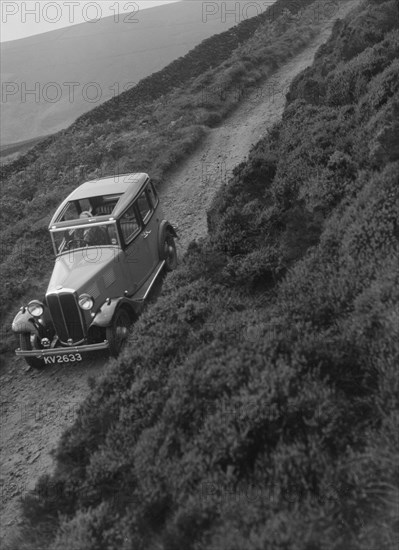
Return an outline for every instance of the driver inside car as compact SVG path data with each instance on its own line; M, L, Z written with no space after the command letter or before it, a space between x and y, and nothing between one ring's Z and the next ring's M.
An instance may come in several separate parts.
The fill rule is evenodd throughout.
M108 236L107 232L105 228L101 226L94 226L92 227L80 228L73 230L73 239L69 241L70 244L74 243L74 247L82 245L78 243L83 243L87 246L100 246L108 243ZM80 219L87 219L92 217L91 212L87 211L83 211L79 216Z
M91 228L85 229L83 235L83 239L87 242L89 246L99 246L107 244L108 240L106 231L104 227L96 226Z
M80 238L84 240L89 246L100 246L108 243L108 236L105 228L101 226L95 226L93 227L85 228ZM80 215L80 219L90 218L93 215L88 211L83 211ZM77 231L82 231L81 229Z
M94 226L92 227L81 227L65 232L64 236L65 242L65 247L70 250L88 246L101 246L109 244L117 244L116 238L111 240L107 230L104 226ZM82 220L94 217L90 211L82 211L78 217Z
M71 238L72 236L72 240L70 240L70 243L77 243L81 241L85 240L84 234L86 230L83 228L78 228L69 233ZM91 214L89 211L82 211L79 216L80 219L87 219L93 216Z

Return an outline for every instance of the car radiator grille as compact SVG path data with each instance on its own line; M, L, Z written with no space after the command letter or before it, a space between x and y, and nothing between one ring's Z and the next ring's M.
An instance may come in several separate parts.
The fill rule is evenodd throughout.
M63 293L61 294L54 294L47 295L47 302L56 332L61 342L67 344L69 339L75 343L81 341L85 336L80 313L79 307L77 303L75 295L70 293Z

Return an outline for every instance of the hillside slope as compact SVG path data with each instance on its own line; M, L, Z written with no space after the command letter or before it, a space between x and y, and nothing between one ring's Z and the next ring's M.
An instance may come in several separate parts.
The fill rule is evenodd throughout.
M252 37L249 31L257 28L251 21L227 34L227 47L220 36L214 38L200 47L168 69L148 79L139 89L139 93L164 76L179 74L179 64L182 68L180 80L173 79L174 85L187 77L187 68L200 74L199 80L163 99L172 131L176 124L172 122L176 112L169 107L173 102L176 109L184 96L184 103L190 103L192 112L207 111L203 105L207 99L210 110L217 107L219 121L231 111L225 126L205 129L209 135L200 147L206 153L207 177L213 166L215 149L229 145L225 160L231 168L248 154L251 143L256 143L256 136L252 134L252 122L259 126L259 121L252 115L248 121L248 110L252 111L255 105L259 113L271 125L283 107L287 84L300 69L310 63L317 45L326 38L325 32L298 56L286 66L283 61L289 59L322 29L330 29L333 19L324 18L314 22L312 8L291 19L276 20L276 25L261 25L262 33ZM105 360L92 360L78 370L52 369L39 373L33 372L26 373L23 362L5 356L0 374L3 442L0 456L2 492L1 525L1 537L13 532L18 522L19 501L34 484L37 477L51 468L52 461L49 455L66 425L72 422L80 404L89 391L86 381L87 376L99 376L107 367ZM159 187L166 209L167 217L178 222L182 230L182 238L179 248L182 253L191 239L206 233L205 214L207 205L222 180L217 178L204 188L204 193L196 193L196 186L201 176L196 163L197 154L185 166L184 171L190 170L189 182L185 181L173 170ZM51 253L43 254L45 240L37 238L40 225L34 222L39 216L39 223L43 226L41 201L44 195L40 195L32 201L24 200L26 211L23 227L30 229L7 263L12 275L5 276L4 297L11 285L17 288L21 277L28 296L38 295L32 286L37 282L39 292L44 292L48 276L37 267L46 257L52 263ZM257 62L256 80L248 80L249 71L243 73L229 87L228 82L214 79L224 78L231 65L229 61L202 75L201 70L216 63L215 55L211 59L205 54L217 44L219 59L225 59L229 54L233 42L242 40L245 35L249 37L234 55L234 64L249 50L261 57L266 69L260 72L262 65ZM40 170L31 169L25 173L20 170L20 160L4 170L15 174L8 185L8 201L3 201L3 214L7 215L11 197L27 191L23 188L29 180L30 194L36 183L39 191L46 179ZM41 163L48 167L65 159L65 141L58 148L56 138L50 138L50 154L45 155L46 147L42 145L36 149ZM148 144L152 144L159 129L148 122L142 131ZM78 132L75 125L72 129L80 148L85 142L85 131ZM164 141L163 152L177 149L168 131L168 141ZM198 105L191 101L192 88L202 88ZM191 214L196 220L194 225L187 224L187 202L191 205ZM21 224L15 228L10 223L10 233L20 237ZM100 121L96 128L100 148L102 125ZM280 10L288 3L284 0L275 4ZM259 75L274 75L265 81L259 80ZM117 119L117 112L112 101L112 117ZM54 205L61 195L54 189ZM97 117L90 113L86 117L93 123ZM33 161L31 152L21 162ZM347 10L345 3L335 17ZM11 317L19 303L8 310ZM105 164L102 170L113 168L112 164ZM114 125L114 135L118 135L118 124ZM126 119L126 112L122 111L121 120ZM274 68L281 65L281 71L274 72ZM99 109L105 116L106 106ZM68 170L61 178L72 175ZM18 194L11 185L16 182ZM5 322L6 333L11 323ZM162 112L162 106L157 105L158 113ZM179 120L180 131L185 125ZM222 89L222 104L218 98ZM228 132L232 140L226 143ZM102 129L106 135L109 126ZM196 63L190 64L193 55ZM18 208L17 217L22 214ZM75 177L69 185L74 185Z
M43 478L34 497L25 500L27 532L58 528L51 550L112 548L281 549L394 548L398 538L397 514L398 484L398 416L399 195L398 106L399 11L395 1L367 0L343 22L336 24L328 44L320 50L313 66L293 82L282 121L260 141L219 194L208 215L209 239L192 245L180 268L168 278L162 296L137 323L129 349L89 396L74 426L65 434L57 452L58 469L51 479Z
M193 48L202 41L235 25L239 22L235 17L228 17L223 21L220 13L213 15L207 9L205 21L203 15L203 3L198 0L191 0L144 10L128 15L125 10L129 8L129 3L120 4L120 15L107 17L95 23L84 23L15 41L2 43L0 47L3 94L1 105L1 145L30 139L53 133L67 127L79 116L111 98L132 87L144 78L161 69ZM235 3L229 0L226 4L227 9L231 9ZM36 95L24 91L36 90Z
M27 374L20 359L9 361L0 376L0 381L6 401L2 402L2 446L0 452L0 463L3 481L3 501L1 511L0 539L13 531L18 523L19 501L29 490L33 489L39 476L52 470L52 460L49 454L56 446L61 433L74 421L79 406L90 390L86 382L87 377L98 377L107 370L106 360L94 359L76 369L53 368ZM310 64L319 45L325 41L333 22L327 22L324 31L302 52L281 68L256 91L241 101L240 105L223 124L211 130L198 149L184 161L180 167L169 174L160 191L164 211L167 219L172 219L178 223L180 238L177 243L180 255L184 253L192 240L207 235L206 213L217 190L229 177L234 167L248 155L252 144L281 117L289 84L296 75ZM343 16L353 3L343 5L338 15ZM9 402L8 395L17 396L18 402ZM22 415L26 421L21 423Z

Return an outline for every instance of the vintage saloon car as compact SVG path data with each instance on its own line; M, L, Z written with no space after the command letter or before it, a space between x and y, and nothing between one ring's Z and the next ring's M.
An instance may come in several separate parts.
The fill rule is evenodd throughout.
M55 265L44 300L34 300L20 310L13 322L12 328L20 341L15 355L24 357L30 366L38 368L46 364L82 362L82 353L90 351L107 350L114 356L118 354L127 336L129 326L138 315L157 277L163 269L173 270L177 263L175 240L177 236L175 229L163 216L155 189L148 175L143 173L135 173L89 181L80 186L65 199L52 218L49 229L56 257Z

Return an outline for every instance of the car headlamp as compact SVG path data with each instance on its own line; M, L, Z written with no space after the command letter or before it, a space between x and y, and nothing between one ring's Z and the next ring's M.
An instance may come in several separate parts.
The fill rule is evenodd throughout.
M39 317L43 314L44 310L44 306L43 305L40 301L34 300L28 304L27 308L30 314L35 317Z
M94 305L94 299L88 294L83 294L79 296L79 300L78 300L80 308L86 311L87 311L91 310Z

